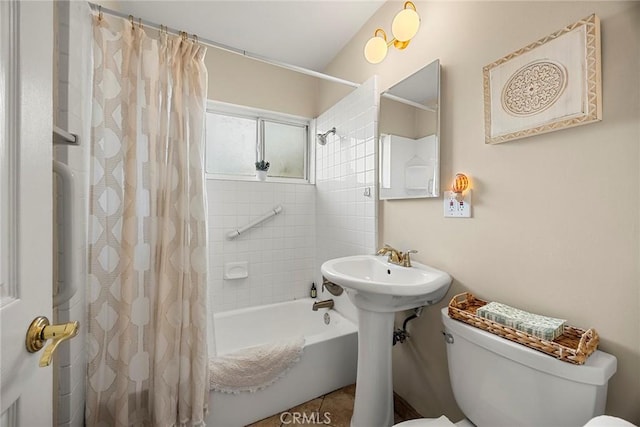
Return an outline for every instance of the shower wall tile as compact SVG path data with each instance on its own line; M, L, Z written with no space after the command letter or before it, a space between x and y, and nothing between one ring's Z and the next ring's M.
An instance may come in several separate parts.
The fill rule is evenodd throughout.
M209 248L209 282L210 306L215 312L291 300L308 296L310 287L314 277L315 255L315 186L307 184L299 184L220 180L208 179L207 183ZM284 209L281 213L232 240L225 238L228 232L241 227L271 210L279 204ZM225 262L247 261L249 276L243 279L228 280L223 278Z
M210 274L209 280L210 306L215 312L290 300L308 296L311 283L315 281L320 298L335 298L338 311L355 320L356 310L344 294L337 298L321 291L320 265L327 260L336 257L375 252L377 241L376 185L378 96L376 79L372 78L318 118L316 124L318 132L337 126L337 135L329 135L325 146L315 145L316 185L261 182L207 180L209 214ZM280 204L284 207L282 213L231 241L226 239L227 232L242 226ZM226 281L223 277L225 262L248 261L249 278Z
M84 426L84 409L86 358L84 345L86 341L87 309L84 286L88 283L87 276L87 238L89 203L89 168L92 94L91 89L92 63L91 52L92 29L91 11L87 3L62 0L55 2L55 12L56 42L54 46L54 120L56 125L80 137L78 146L54 146L54 158L68 165L73 172L76 190L76 196L73 201L76 215L75 230L80 239L71 256L77 260L78 289L71 300L54 309L54 322L59 323L78 320L81 326L79 334L67 344L62 344L55 358L57 403L53 414L57 414L53 425L66 426Z
M326 146L316 145L316 186L317 190L316 211L316 227L317 243L315 277L316 282L321 282L320 266L325 261L332 258L354 255L374 253L377 245L377 177L376 173L377 155L377 126L379 101L376 76L374 76L319 117L316 122L319 133L336 126L336 134L328 136ZM344 294L338 298L334 297L337 309L355 321L356 313L354 308ZM333 298L330 294L324 293L321 298Z

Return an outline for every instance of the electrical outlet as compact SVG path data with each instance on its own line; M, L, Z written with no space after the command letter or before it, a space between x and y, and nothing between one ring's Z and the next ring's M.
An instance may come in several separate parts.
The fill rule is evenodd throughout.
M467 190L463 193L463 197L459 202L456 198L456 194L452 191L444 191L444 217L461 218L471 218L471 190Z

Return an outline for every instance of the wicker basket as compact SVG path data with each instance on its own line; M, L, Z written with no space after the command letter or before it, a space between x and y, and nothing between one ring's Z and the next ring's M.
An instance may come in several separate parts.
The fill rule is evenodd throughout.
M563 334L551 342L490 320L475 315L477 308L484 306L487 302L477 298L469 293L463 293L453 297L449 304L448 311L450 317L495 334L552 356L563 361L575 364L584 364L586 360L596 349L599 342L599 336L594 329L585 330L565 325Z

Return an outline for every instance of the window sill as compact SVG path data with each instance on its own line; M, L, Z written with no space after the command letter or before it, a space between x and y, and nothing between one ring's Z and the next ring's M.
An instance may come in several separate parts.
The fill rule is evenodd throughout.
M314 185L306 179L297 178L275 177L267 177L266 181L262 181L258 180L256 176L233 175L229 175L213 174L207 173L205 176L207 180L218 180L233 181L252 182L275 183L297 184L301 184Z

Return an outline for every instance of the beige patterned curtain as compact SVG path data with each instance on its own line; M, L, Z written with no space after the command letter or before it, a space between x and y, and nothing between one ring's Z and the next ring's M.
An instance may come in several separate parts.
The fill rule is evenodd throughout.
M207 247L203 157L204 120L207 75L203 60L206 49L193 41L165 34L153 39L136 23L106 16L102 19L94 18L94 55L90 240L89 341L86 425L90 426L202 426L207 403L206 293Z

